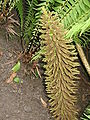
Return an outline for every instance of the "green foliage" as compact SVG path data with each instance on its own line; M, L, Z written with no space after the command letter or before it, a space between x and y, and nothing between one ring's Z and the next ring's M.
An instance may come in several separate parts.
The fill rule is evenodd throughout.
M37 0L33 0L31 1L27 0L28 3L27 8L28 8L26 12L28 12L26 14L28 15L25 17L24 30L24 37L25 41L28 41L29 43L29 39L31 39L33 35L33 32L36 26L37 20L37 18L35 16L36 12L37 14L36 9L38 2Z
M3 0L5 1L1 0L0 3L0 15L2 13L6 16L10 15L9 14L15 6L19 0Z
M40 2L37 0L30 0L32 1L28 0L27 1L27 7L25 20L24 27L24 37L27 41L27 39L31 39L33 37L38 35L36 34L40 31L38 31L39 27L40 19L42 12L41 8L43 7L41 6L46 6L47 7L49 3L50 0L41 0Z
M9 1L9 5L10 9L9 7L9 14L13 8L14 8L18 1L19 3L19 0L18 0L6 0Z
M69 30L70 30L67 35L68 38L73 37L73 38L75 42L79 41L79 43L82 43L84 45L90 41L88 36L85 34L84 33L88 31L90 27L90 0L67 0L65 1L64 1L62 5L60 5L56 11L58 13L60 20L64 25L65 28Z
M80 23L76 23L70 30L67 34L67 38L72 38L75 34L76 36L79 32L81 36L82 34L83 33L90 28L90 17L89 19L85 21Z
M32 58L31 62L33 61L37 61L35 60L40 59L45 52L46 51L42 48L40 48L42 49L37 52L36 53Z
M57 11L59 9L60 5L63 5L64 1L65 0L49 0L48 10L49 9L51 11Z
M60 7L60 11L59 12L60 18L64 25L64 27L69 29L70 28L77 23L79 23L87 20L90 16L90 1L88 0L74 0L76 1L72 0L68 0L70 1L65 1L65 3Z
M17 77L15 77L13 81L16 83L20 83L20 79Z
M24 41L25 39L26 43L29 43L31 40L31 42L35 41L37 43L38 40L35 39L41 39L39 38L38 38L40 33L39 34L40 22L40 18L42 13L42 9L41 9L44 5L45 7L45 8L49 10L50 9L51 10L52 9L51 5L57 3L59 4L59 2L56 2L52 0L40 0L42 1L34 0L29 1L31 0L27 0L25 8L25 14L24 19L25 17L24 26Z
M14 66L12 69L13 72L17 72L20 68L20 61L17 61L19 62L15 65Z
M19 13L20 18L21 22L20 21L21 25L21 32L23 29L23 0L18 0L17 4L16 2L16 7Z
M43 9L43 13L41 21L42 25L42 34L41 36L42 40L41 45L45 52L44 51L45 58L42 60L47 63L44 67L45 67L46 71L45 73L46 75L47 76L45 81L46 85L46 90L48 94L49 100L49 104L51 113L52 113L55 120L77 120L77 110L75 104L77 101L77 96L76 96L78 84L77 81L78 77L76 76L80 73L79 72L77 68L79 65L79 63L75 61L79 58L77 58L77 54L74 45L72 44L72 40L67 40L64 38L65 34L66 34L62 24L60 24L58 18L52 13L47 13L45 9Z
M81 120L90 120L90 105L88 105L84 111L83 116L82 114Z

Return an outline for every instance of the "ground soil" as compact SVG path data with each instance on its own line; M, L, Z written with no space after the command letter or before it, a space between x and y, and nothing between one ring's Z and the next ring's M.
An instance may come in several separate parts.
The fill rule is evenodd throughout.
M43 84L43 80L39 78L36 78L33 74L26 72L26 67L27 65L21 61L21 68L19 72L18 71L18 76L22 81L23 79L23 84L9 83L11 84L6 83L6 80L10 77L11 71L11 69L15 63L16 62L10 63L8 62L14 60L17 58L18 54L21 50L19 39L20 38L14 38L12 41L12 39L7 42L4 31L0 31L0 120L52 120L51 116L49 112L48 108L44 107L40 99L42 98L47 104L47 99L44 88ZM78 92L79 96L78 104L79 114L81 115L85 107L88 103L90 99L90 81L88 85L87 79L89 79L88 77L84 76L83 75L84 74L82 71L82 77L81 78L79 82L79 85L80 87Z

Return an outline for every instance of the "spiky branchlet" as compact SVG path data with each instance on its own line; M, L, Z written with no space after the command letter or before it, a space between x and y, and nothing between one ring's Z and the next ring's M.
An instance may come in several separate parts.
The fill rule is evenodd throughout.
M45 74L47 75L45 82L46 82L46 90L48 94L49 99L50 109L51 113L53 113L53 118L54 116L55 120L77 120L77 110L75 106L75 105L77 101L77 95L76 97L77 92L78 82L77 82L79 78L77 76L79 73L78 69L76 68L80 65L78 64L80 63L76 62L77 58L77 54L74 45L72 45L72 40L65 40L65 38L64 38L66 33L65 32L62 25L60 23L56 16L51 13L47 13L44 9L41 21L42 25L42 36L41 34L42 42L42 47L45 51L45 55L44 62L48 63L45 66L46 70Z

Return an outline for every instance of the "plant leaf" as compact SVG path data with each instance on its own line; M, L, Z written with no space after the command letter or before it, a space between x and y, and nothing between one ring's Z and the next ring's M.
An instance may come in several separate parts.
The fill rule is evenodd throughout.
M20 79L17 77L15 77L13 81L16 83L20 83Z
M18 62L12 69L13 72L17 72L20 68L20 61L18 61Z

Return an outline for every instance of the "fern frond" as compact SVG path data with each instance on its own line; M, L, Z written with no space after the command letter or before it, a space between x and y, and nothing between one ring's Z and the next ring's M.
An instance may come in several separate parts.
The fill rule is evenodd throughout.
M45 55L45 50L43 48L37 52L36 53L32 58L31 62L34 61L35 61L41 58L44 53Z
M2 12L4 14L6 15L4 16L8 16L17 3L19 0L3 0L5 1L1 0L0 3L0 12ZM7 7L7 5L8 5L8 6Z
M27 2L28 5L26 6L28 6L27 15L26 17L24 26L25 32L24 36L27 36L25 37L29 36L30 38L31 39L33 35L34 32L35 34L35 30L37 33L37 27L38 29L39 25L40 20L39 22L42 13L42 9L41 9L44 5L46 9L47 8L48 10L50 1L53 1L51 0L41 0L40 2L37 0L30 0L32 1L27 0L28 4Z
M49 6L48 4L49 11L58 11L59 7L64 4L64 0L49 0Z
M2 0L0 2L0 15L2 11Z
M27 15L25 19L24 28L24 37L25 41L27 41L32 38L33 34L33 32L36 26L37 20L35 16L35 15L37 12L35 9L38 3L38 1L37 0L33 0L31 1L27 0L28 4L27 2Z
M72 45L72 40L66 40L64 37L66 33L56 16L51 13L47 13L44 8L44 10L41 21L42 25L42 34L41 36L42 40L41 45L42 43L42 47L45 51L45 58L46 59L42 60L48 64L44 66L46 68L46 72L45 73L47 76L45 81L46 83L46 90L48 94L49 100L50 110L52 114L53 112L53 118L54 116L55 120L77 120L77 110L75 104L77 101L77 96L76 96L78 84L77 82L78 77L76 76L80 73L79 72L77 68L79 65L79 63L74 61L78 60L77 59L77 54L74 45Z
M77 37L76 38L78 37L79 41L81 41L83 43L81 35L85 33L84 32L88 31L88 30L90 27L90 1L88 0L74 0L76 1L72 0L69 0L65 1L63 5L60 5L59 9L57 11L59 15L60 19L60 20L64 25L65 28L69 30L68 34L67 35L69 39L70 37L74 39L75 42L77 42L77 40L73 38ZM87 40L83 38L83 40L86 41ZM84 43L83 45L85 45L85 42Z
M37 0L36 1L34 0L30 2L31 1L27 0L28 4L27 8L28 6L27 15L25 21L26 21L24 25L24 26L26 30L28 26L34 22L33 19L35 15L36 11L33 9L35 8L37 3L38 3Z
M8 14L9 14L15 6L17 3L18 2L21 0L7 0L7 2L9 5L8 11L9 9Z
M90 1L88 0L74 0L76 1L72 0L67 0L64 5L60 7L59 16L60 14L61 19L62 23L63 21L64 27L69 29L74 25L76 24L74 23L82 22L86 20L90 17Z
M67 38L72 38L72 37L77 35L79 32L81 37L82 33L83 33L90 28L90 17L89 19L85 21L80 23L76 23L70 30L67 34Z
M90 118L90 105L88 105L84 111L83 116L82 114L81 120L89 120Z
M17 9L18 10L21 22L21 32L23 28L23 1L21 0L17 0L19 1L15 3L17 4L15 4Z
M25 19L24 30L24 39L26 42L27 43L32 42L30 43L34 42L33 43L35 42L37 44L40 38L39 39L39 34L40 34L38 30L39 30L40 26L39 22L40 24L40 19L42 12L41 7L46 5L46 2L49 0L43 0L39 2L38 0L30 0L32 1L27 0L28 4L27 2L28 6L27 4L28 8L27 6L28 10L27 8L27 14Z

